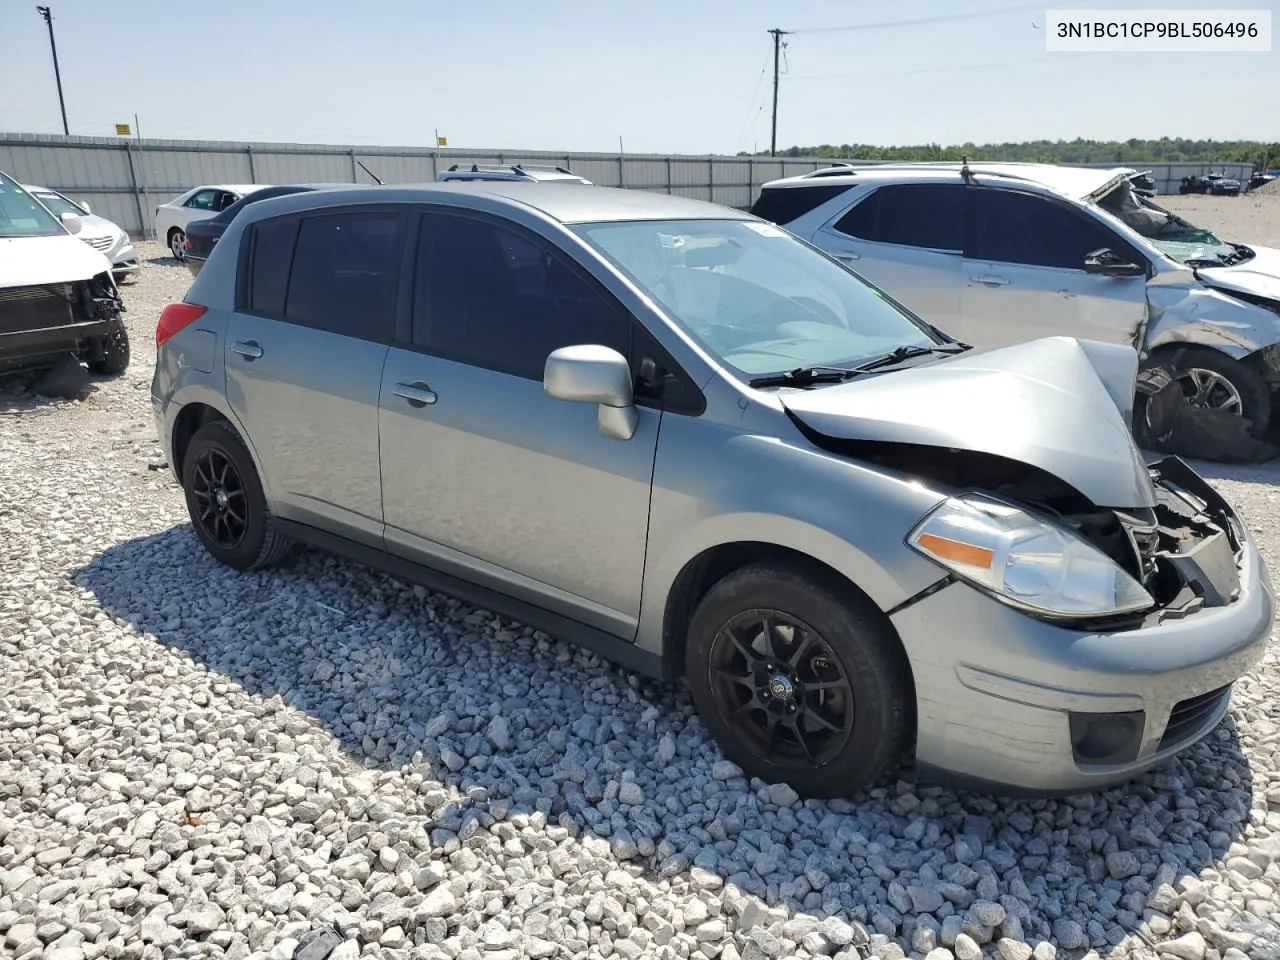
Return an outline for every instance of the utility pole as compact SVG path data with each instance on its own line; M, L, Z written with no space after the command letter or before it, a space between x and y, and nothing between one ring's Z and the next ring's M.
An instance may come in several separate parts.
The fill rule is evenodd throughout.
M69 131L62 88L53 27L51 10L50 6L36 6L37 10L45 21L48 27L49 36L55 69L55 76L60 104L62 120L64 129L64 135L69 135Z
M780 61L780 53L782 45L781 37L790 33L776 27L768 31L773 37L774 45L773 94L772 112L771 143L770 156L776 156L777 113Z

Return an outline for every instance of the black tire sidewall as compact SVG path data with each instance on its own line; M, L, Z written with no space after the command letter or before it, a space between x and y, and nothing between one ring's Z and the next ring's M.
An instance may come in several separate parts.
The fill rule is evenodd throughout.
M749 567L730 575L711 588L693 614L686 649L686 677L696 709L727 757L748 774L769 782L787 782L804 797L839 797L871 785L901 757L911 728L913 694L905 654L883 613L822 577L785 567ZM815 629L831 648L853 688L854 727L841 752L821 767L798 769L774 764L753 753L720 712L711 689L709 670L712 642L724 623L740 612L767 607L793 615Z
M269 515L261 482L248 450L230 425L217 420L198 429L188 444L182 465L183 488L192 525L198 538L211 555L221 563L238 570L248 570L254 567L263 550L269 530ZM222 452L232 463L239 474L245 489L247 527L245 535L237 546L230 549L220 546L207 535L198 519L199 511L190 480L194 473L194 465L199 456L210 447Z
M169 235L169 249L174 258L180 262L185 261L185 256L180 249L175 250L175 246L178 246L179 241L185 241L186 234L184 230L174 228Z
M128 366L132 355L127 331L122 320L116 317L102 343L103 358L90 366L91 370L100 374L111 375L123 374Z
M1242 362L1212 349L1195 346L1185 348L1174 374L1193 368L1210 370L1230 381L1240 395L1243 406L1243 418L1250 422L1249 435L1256 439L1262 438L1270 428L1273 400L1271 391L1262 375ZM1154 442L1170 442L1170 436L1154 437L1146 424L1146 397L1140 395L1141 403L1135 405L1135 425L1139 439Z

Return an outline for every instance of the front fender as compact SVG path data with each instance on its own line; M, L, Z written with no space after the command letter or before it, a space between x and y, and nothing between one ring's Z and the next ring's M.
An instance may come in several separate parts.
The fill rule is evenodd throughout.
M1145 346L1148 353L1165 346L1195 344L1216 349L1236 359L1242 359L1266 347L1280 343L1280 315L1197 283L1193 286L1151 284L1148 291L1150 316L1145 335Z
M785 439L741 433L735 427L670 414L664 418L655 465L647 555L637 643L648 651L661 654L667 599L682 570L707 550L728 544L750 542L765 543L797 551L831 567L855 584L882 610L891 609L942 579L941 569L906 546L905 539L914 525L947 495L918 482L813 448L794 428Z

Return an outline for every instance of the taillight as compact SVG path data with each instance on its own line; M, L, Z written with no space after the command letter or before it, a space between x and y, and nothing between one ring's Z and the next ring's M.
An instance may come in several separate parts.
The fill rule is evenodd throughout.
M207 312L207 307L183 302L171 303L163 309L156 330L156 345L157 349L179 332Z

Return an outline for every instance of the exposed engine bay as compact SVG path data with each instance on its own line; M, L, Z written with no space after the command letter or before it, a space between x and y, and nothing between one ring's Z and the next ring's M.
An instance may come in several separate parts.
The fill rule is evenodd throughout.
M1127 630L1147 627L1233 602L1239 594L1238 562L1244 535L1224 499L1177 457L1169 457L1148 466L1158 502L1151 508L1123 509L1095 505L1066 483L1039 468L986 453L926 446L823 438L820 445L838 453L950 487L987 493L1049 516L1073 530L1119 564L1147 589L1158 605L1148 612L1073 623L1079 629Z
M125 308L109 274L104 273L91 278L66 282L0 288L0 369L38 364L71 353L88 362L101 361L111 325L120 318Z

